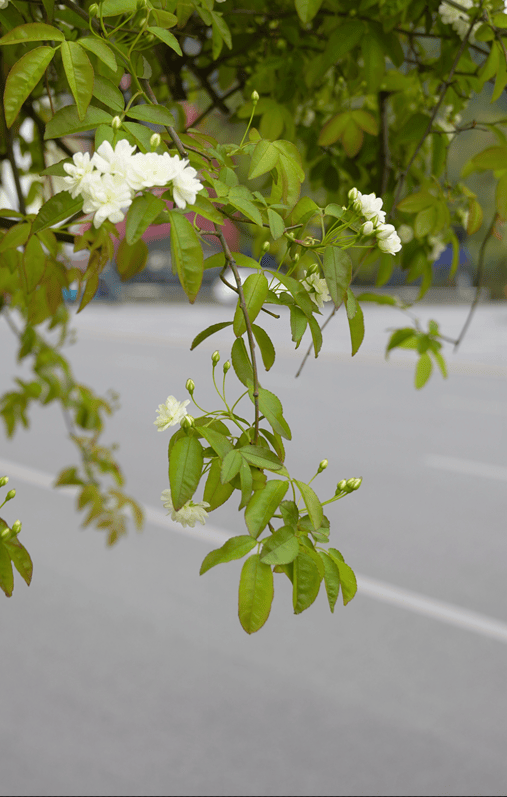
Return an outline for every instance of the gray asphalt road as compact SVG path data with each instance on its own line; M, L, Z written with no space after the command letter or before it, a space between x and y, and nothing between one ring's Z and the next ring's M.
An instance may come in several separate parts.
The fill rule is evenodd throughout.
M201 559L225 534L244 533L235 505L216 511L203 531L191 534L162 519L160 493L167 485L166 434L154 428L155 408L170 394L185 399L184 383L192 375L200 401L211 404L209 357L215 347L225 352L229 334L211 339L190 355L188 341L204 324L226 319L228 313L218 306L197 306L189 313L172 306L91 307L75 320L81 341L72 353L76 376L102 390L113 387L121 393L121 408L111 421L107 438L118 441L130 488L151 509L145 531L106 551L99 532L81 531L71 497L47 489L51 475L74 459L57 411L50 407L33 413L33 430L0 445L0 471L11 464L11 483L18 491L12 510L23 519L23 538L35 561L34 582L29 589L18 579L12 600L2 602L1 639L0 794L335 795L502 795L507 791L506 732L507 613L505 595L505 519L507 416L507 306L482 307L445 383L437 373L422 392L413 391L413 355L405 352L383 363L384 329L401 323L391 309L373 308L366 315L367 341L351 362L343 319L330 326L323 357L309 361L300 379L292 379L302 355L292 352L286 326L270 324L279 354L275 373L263 376L263 385L279 394L295 434L287 456L294 475L309 479L323 456L331 463L320 479L319 492L332 492L339 478L363 475L362 489L332 507L333 542L362 577L363 588L352 603L330 615L323 595L303 616L292 615L289 591L281 575L270 621L257 635L246 637L237 620L237 584L241 564L235 563L198 576ZM442 320L445 334L456 334L466 311L461 307L424 307L421 314ZM0 324L1 390L9 384L12 347L6 326Z

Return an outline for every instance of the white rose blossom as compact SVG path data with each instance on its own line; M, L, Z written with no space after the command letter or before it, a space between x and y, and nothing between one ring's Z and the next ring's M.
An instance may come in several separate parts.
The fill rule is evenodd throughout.
M314 273L307 275L307 270L304 273L304 278L301 284L307 291L311 300L321 309L323 308L325 302L331 299L326 281L325 279L319 277L318 274Z
M401 241L393 225L389 224L382 224L377 226L375 232L377 239L377 245L382 252L390 254L394 254L401 250Z
M127 140L122 139L113 147L109 141L102 142L92 157L87 153L76 152L73 157L73 163L63 164L68 176L64 178L65 186L74 199L80 194L84 200L83 209L85 213L95 213L93 223L96 228L107 219L116 224L124 220L125 215L124 211L129 207L136 193L144 188L163 187L172 184L174 203L183 210L187 204L194 204L197 193L203 188L195 170L188 165L188 160L183 160L177 155L171 156L167 153L135 153L135 146L130 145Z
M1 10L7 7L9 0L0 0L0 10ZM217 0L217 2L222 2L225 0Z
M158 431L163 431L169 427L178 424L187 414L186 406L190 403L189 400L178 402L174 396L170 395L164 404L160 404L157 410L159 414L154 423L158 427Z
M192 529L197 521L203 525L205 525L208 513L206 510L210 507L209 503L204 501L200 502L187 501L179 510L174 510L170 489L165 489L161 495L161 499L164 503L164 507L169 510L167 514L171 514L172 520L181 523L182 527L190 526Z
M467 32L471 24L471 20L468 14L443 1L439 6L438 11L444 24L450 24L459 36L463 39ZM460 0L459 5L466 9L472 9L475 5L474 0ZM477 23L473 28L469 38L472 39L476 30L480 23Z

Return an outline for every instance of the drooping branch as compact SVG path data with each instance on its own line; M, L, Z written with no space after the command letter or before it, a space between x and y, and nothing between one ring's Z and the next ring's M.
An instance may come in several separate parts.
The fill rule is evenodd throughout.
M477 285L475 295L469 310L468 316L458 337L454 343L454 352L459 347L467 331L473 317L475 310L480 298L480 294L483 286L484 268L485 254L487 245L490 240L499 216L495 213L480 247L478 262L477 279Z

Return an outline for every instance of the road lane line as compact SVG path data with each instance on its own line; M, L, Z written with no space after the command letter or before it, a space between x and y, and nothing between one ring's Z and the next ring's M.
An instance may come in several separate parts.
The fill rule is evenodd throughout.
M359 594L427 617L507 644L507 623L495 619L479 613L365 576L357 574ZM191 537L203 542L221 545L235 535L208 524L201 528L184 528L179 524L175 523L161 510L154 507L144 506L147 522L159 527L172 530L186 537ZM0 459L0 475L8 475L13 481L17 479L31 485L45 489L51 489L55 478L50 474L9 461ZM63 494L69 497L75 497L77 488L65 487Z
M463 474L488 478L503 481L507 481L507 467L499 466L460 458L437 455L427 455L424 461L427 466L438 469Z

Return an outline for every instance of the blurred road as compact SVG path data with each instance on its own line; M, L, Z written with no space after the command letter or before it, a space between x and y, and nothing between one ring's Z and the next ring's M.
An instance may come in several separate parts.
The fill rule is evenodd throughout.
M75 459L56 408L33 411L32 429L0 444L0 471L9 473L17 494L8 511L23 521L22 537L36 564L30 589L18 577L12 599L2 603L1 636L0 795L505 795L507 788L507 705L506 682L507 646L505 498L507 478L507 305L482 305L459 353L449 354L450 378L445 382L438 372L421 392L413 390L414 352L395 353L387 364L383 359L387 328L405 323L392 308L366 308L366 343L351 360L345 322L339 316L327 327L323 354L293 380L304 350L293 352L286 318L264 324L278 348L275 370L262 376L262 384L278 394L295 435L287 447L289 469L302 479L311 478L322 457L331 463L318 482L319 495L332 494L338 479L363 475L361 490L331 506L332 541L360 576L359 596L330 615L324 594L301 617L292 615L288 581L279 575L270 620L259 633L248 638L237 621L237 586L241 563L220 566L199 578L201 559L230 534L244 533L235 505L217 510L206 527L187 531L165 519L159 493L167 487L167 433L159 434L153 424L156 407L170 394L184 400L186 378L193 376L198 403L212 408L210 353L219 347L225 360L233 335L227 329L190 353L189 342L202 327L231 317L220 305L91 306L74 320L80 342L70 353L77 379L101 391L114 387L121 395L121 408L110 421L106 439L118 441L129 488L149 509L146 528L107 551L100 533L81 529L69 491L47 489L55 473ZM457 335L467 308L425 305L417 316L440 320L443 334ZM15 364L12 335L0 319L1 392L9 386Z

